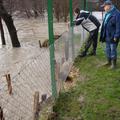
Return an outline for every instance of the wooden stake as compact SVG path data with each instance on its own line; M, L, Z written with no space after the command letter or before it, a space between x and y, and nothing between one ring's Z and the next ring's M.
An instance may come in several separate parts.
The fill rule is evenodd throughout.
M3 114L3 110L0 106L0 120L5 120Z
M42 48L41 41L39 39L39 47Z
M47 98L47 94L43 94L41 97L41 102L45 102Z
M9 95L12 95L12 89L11 78L10 74L5 75L6 77L7 82L8 86L8 89Z
M38 119L39 115L39 92L35 92L34 97L34 104L33 108L34 106L33 111L33 120L38 120L39 118Z

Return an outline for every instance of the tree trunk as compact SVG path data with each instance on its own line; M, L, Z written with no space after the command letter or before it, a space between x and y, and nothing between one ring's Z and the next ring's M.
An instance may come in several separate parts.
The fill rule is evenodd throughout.
M28 20L31 16L32 18L31 12L27 9L25 9L25 10Z
M12 18L9 14L5 14L1 16L5 23L7 27L11 38L13 48L14 47L20 47L20 44L18 38L16 29L13 22Z
M4 1L0 0L0 16L4 21L7 27L11 38L13 48L14 47L20 47L20 43L18 39L17 32L13 22L12 16L8 14L3 5L3 2Z
M3 26L1 16L0 18L0 29L1 35L2 45L6 45L5 39Z

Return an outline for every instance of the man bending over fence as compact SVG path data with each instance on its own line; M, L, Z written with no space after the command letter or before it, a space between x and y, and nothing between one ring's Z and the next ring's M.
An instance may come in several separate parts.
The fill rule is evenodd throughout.
M76 8L74 11L74 13L76 17L76 19L75 19L73 24L79 26L77 25L82 25L82 26L85 30L89 32L89 36L87 42L85 43L85 47L81 54L80 53L80 57L83 57L87 55L88 50L92 44L93 46L93 48L90 54L88 55L96 55L97 43L98 35L100 24L100 23L97 18L90 13L91 12L81 10L81 12L79 8Z

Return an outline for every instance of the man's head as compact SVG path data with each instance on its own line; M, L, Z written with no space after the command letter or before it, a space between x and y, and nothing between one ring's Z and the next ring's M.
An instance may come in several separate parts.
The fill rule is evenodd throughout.
M106 0L102 6L107 13L111 8L112 6L113 5L111 0Z
M80 14L80 9L79 8L75 8L74 13L76 17L78 14Z

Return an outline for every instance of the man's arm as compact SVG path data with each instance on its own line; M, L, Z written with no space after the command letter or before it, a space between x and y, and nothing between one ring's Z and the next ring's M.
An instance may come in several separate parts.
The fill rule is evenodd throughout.
M117 16L116 14L116 31L114 37L114 41L118 40L120 37L120 12Z
M85 18L83 17L81 17L79 18L74 21L74 25L80 25Z

